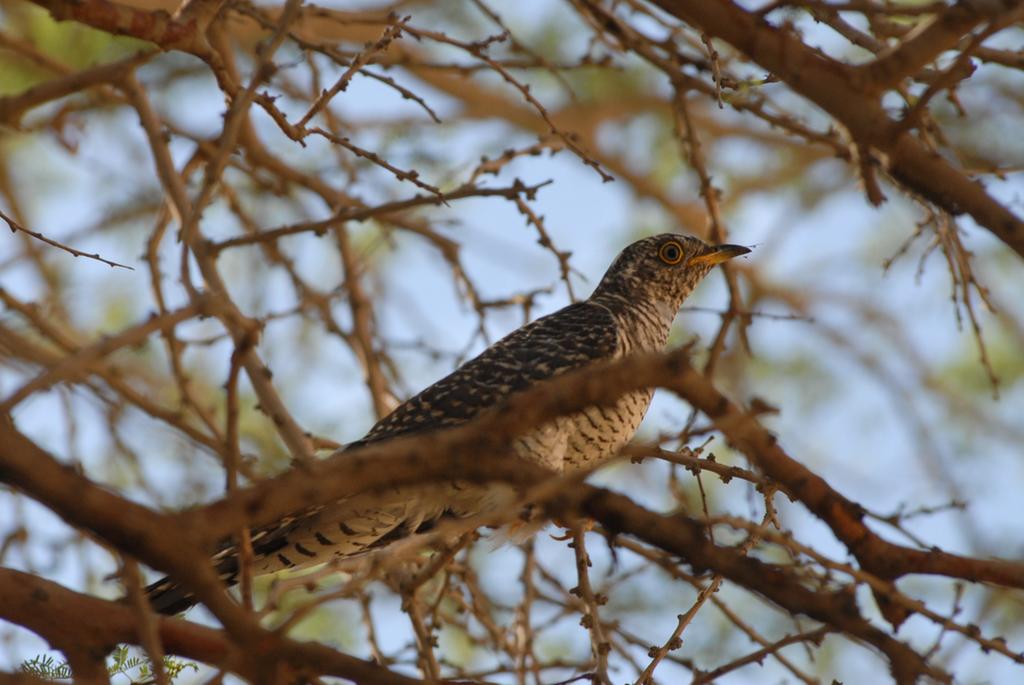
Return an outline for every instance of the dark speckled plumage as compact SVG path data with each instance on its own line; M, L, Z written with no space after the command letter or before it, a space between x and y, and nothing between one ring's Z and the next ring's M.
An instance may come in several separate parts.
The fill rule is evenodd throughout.
M663 349L673 321L683 301L715 264L749 251L735 246L710 246L698 239L670 233L639 240L622 250L588 300L573 304L521 327L395 409L348 449L396 437L458 425L535 383L600 360L613 359L633 352ZM401 490L392 496L358 496L328 506L313 508L252 533L257 573L266 573L359 554L410 534L428 529L444 516L467 516L497 506L501 496L495 489L452 484ZM632 437L650 402L651 391L642 391L623 397L613 409L594 407L539 428L519 438L513 446L517 454L557 470L580 468L612 457ZM153 607L165 613L176 613L190 607L194 600L167 578L147 588ZM225 582L234 583L237 570L236 551L226 543L213 559Z

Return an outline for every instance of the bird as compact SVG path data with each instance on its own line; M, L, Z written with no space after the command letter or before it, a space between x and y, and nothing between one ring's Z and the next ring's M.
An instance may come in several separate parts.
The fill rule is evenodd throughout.
M664 349L681 304L714 266L751 251L746 247L730 244L710 244L691 236L668 232L638 240L621 250L589 297L518 328L381 418L364 437L343 447L342 451L463 424L517 393L563 373L627 355ZM485 513L497 504L494 488L456 483L405 488L390 496L377 493L354 496L329 505L310 508L251 531L255 575L307 567L380 549L402 538L427 531L446 518L460 518ZM651 401L653 389L627 393L613 407L589 407L579 413L557 419L516 438L510 448L517 455L560 473L592 467L614 456L633 437ZM166 614L177 614L196 604L196 599L172 578L166 577L145 588L153 610ZM210 560L227 585L236 584L240 558L234 542L225 540Z

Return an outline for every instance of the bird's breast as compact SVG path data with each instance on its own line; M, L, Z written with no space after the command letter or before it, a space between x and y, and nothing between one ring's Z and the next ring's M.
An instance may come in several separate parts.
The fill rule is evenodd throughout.
M653 395L649 389L626 394L612 407L590 407L578 414L569 417L565 453L563 459L563 468L570 470L587 467L604 461L615 456L633 437L645 414Z
M615 456L623 446L631 440L644 416L651 400L652 393L649 389L626 394L610 407L589 407L582 412L561 418L523 436L516 441L515 450L519 456L541 464L556 471L576 470L598 464Z

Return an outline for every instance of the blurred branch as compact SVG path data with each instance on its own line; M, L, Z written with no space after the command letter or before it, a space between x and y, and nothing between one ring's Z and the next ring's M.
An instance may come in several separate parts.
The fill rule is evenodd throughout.
M158 639L168 653L190 658L239 675L253 682L264 682L269 672L283 679L314 675L323 675L349 679L368 685L417 685L424 681L398 674L371 663L345 655L324 645L291 640L271 631L261 631L259 651L252 651L237 643L229 633L175 618L151 616ZM32 630L60 651L86 651L103 656L120 643L140 645L144 643L145 633L136 610L127 604L102 600L75 592L37 576L0 567L0 618ZM263 670L269 662L275 664L272 671Z
M762 18L728 1L708 3L697 0L655 0L656 5L685 22L727 42L784 81L795 91L831 114L848 129L852 138L867 149L875 148L884 154L882 162L889 173L909 189L955 215L966 212L1024 258L1024 222L986 192L984 188L908 133L890 135L900 127L885 111L878 101L866 96L870 86L856 70L806 46L791 30L770 25Z
M900 683L910 683L925 675L942 682L951 682L949 676L925 663L910 647L871 625L859 612L852 594L842 591L810 590L789 576L782 568L747 557L731 548L716 546L706 538L704 524L680 515L661 516L643 509L624 496L604 490L588 489L578 505L580 513L600 521L612 533L627 533L684 559L696 570L710 570L762 595L791 612L801 613L834 627L851 636L872 645L887 656L894 679ZM565 511L564 500L553 500L547 504L553 513Z
M824 626L801 633L793 634L731 662L708 672L699 674L692 680L691 685L703 685L711 683L730 672L751 663L761 663L765 657L788 645L801 642L810 642L818 645L832 630L827 626Z
M145 341L152 333L170 328L207 311L207 303L204 298L199 301L163 315L152 315L145 321L128 328L114 336L108 337L80 350L75 354L64 357L60 362L19 388L0 403L0 414L8 413L18 404L30 396L46 389L59 382L69 380L91 372L91 366L101 359L122 348L136 346Z
M67 356L78 354L82 346L52 321L46 318L37 306L22 302L0 287L0 303L24 316L49 345L44 344L6 326L0 325L0 347L13 360L21 360L33 364L52 368L64 362ZM163 406L143 392L135 389L125 378L124 370L104 359L97 359L90 367L91 373L108 385L130 405L155 418L197 443L215 452L222 448L219 442L182 418L176 409ZM64 377L63 382L88 382L88 377L70 378Z
M73 73L46 81L17 95L0 96L0 125L18 127L24 113L35 107L82 91L88 88L99 85L116 83L134 69L148 61L157 53L150 51L139 53L117 61ZM60 246L37 234L18 226L19 230L25 231L47 242ZM94 255L83 255L98 259L112 266L130 267L101 259ZM15 224L4 214L3 219L14 228ZM68 248L63 248L78 256L83 254Z
M312 233L319 236L327 232L332 226L349 221L366 221L372 219L387 219L390 215L421 206L435 206L464 198L485 197L503 197L509 199L515 199L521 194L532 200L538 189L548 184L547 182L529 186L517 181L510 186L495 188L466 185L444 193L440 196L431 195L427 196L418 194L406 199L383 203L372 207L343 207L326 219L266 230L258 233L226 239L211 245L210 248L215 254L230 248L267 242L274 242L283 237L305 233Z
M1019 3L1009 0L984 1L980 0L961 0L935 16L919 24L893 48L883 52L871 62L857 67L860 77L869 89L879 92L892 88L905 78L912 77L937 58L942 52L955 48L963 36L987 19L995 19L999 14L1014 10Z
M261 401L261 408L273 421L282 439L297 460L304 461L311 457L311 447L308 437L292 416L271 382L271 372L259 356L252 338L258 335L260 326L242 313L234 303L218 271L207 241L197 234L199 218L227 161L228 152L233 146L246 114L251 96L264 75L257 70L245 92L233 101L233 109L227 114L221 146L216 158L208 164L203 189L194 203L189 200L182 178L176 170L158 118L145 93L133 75L126 78L123 85L127 95L138 113L152 150L157 172L177 211L182 239L194 256L207 285L215 295L219 305L213 312L231 334L237 348L245 350L241 358L248 377ZM182 251L182 281L194 301L199 295L190 282L187 252ZM264 55L268 60L282 41L288 18L286 14L275 42ZM290 0L290 7L297 8L298 0Z
M75 257L83 256L100 262L112 267L118 267L134 271L134 267L108 260L102 257L97 253L86 253L49 238L42 234L23 227L16 221L0 210L0 216L8 225L12 232L20 231L41 241L65 251Z
M123 35L151 42L165 49L175 49L190 53L208 60L212 54L204 34L205 27L200 20L200 13L190 12L179 16L173 16L162 10L149 11L106 0L29 0L48 10L56 21L72 20L117 35ZM225 0L194 0L187 5L201 6L213 4L220 5Z

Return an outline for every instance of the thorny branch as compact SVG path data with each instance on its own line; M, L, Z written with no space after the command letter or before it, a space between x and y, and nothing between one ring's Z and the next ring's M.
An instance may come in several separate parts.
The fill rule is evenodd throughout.
M8 225L12 232L21 232L41 241L65 251L75 257L83 256L98 261L111 267L118 267L132 270L133 267L106 259L101 256L97 253L90 254L76 249L49 238L41 233L33 231L24 227L6 214L0 211L0 216Z
M21 91L0 96L0 123L12 128L12 140L52 143L118 197L71 205L62 184L25 183L17 144L0 149L0 214L13 233L0 264L0 403L0 480L13 488L11 529L0 529L0 561L35 571L0 570L0 617L39 633L64 655L81 681L104 681L103 657L118 641L138 645L157 664L162 653L183 655L252 681L283 682L329 675L370 683L424 683L401 672L468 683L681 680L703 683L763 661L804 683L833 678L814 657L825 635L881 654L896 681L951 680L965 649L1017 666L1024 658L997 618L1001 601L1018 602L1024 576L1014 548L993 559L950 458L984 453L986 439L1019 445L1020 427L976 400L914 340L915 312L887 310L872 279L863 298L832 290L816 249L844 226L833 214L812 242L793 249L789 226L774 228L749 264L726 271L727 303L689 309L687 322L718 315L700 347L665 357L635 359L560 380L458 430L315 460L314 449L336 447L362 415L331 403L327 419L308 408L345 396L344 380L361 378L378 418L415 387L405 376L422 361L444 370L505 321L501 309L528 318L548 301L556 275L496 290L488 277L495 264L523 276L520 242L551 256L571 301L580 275L565 235L576 229L577 245L622 244L588 210L625 188L636 224L684 229L719 242L743 235L743 198L799 194L807 209L856 180L868 204L915 202L922 219L885 267L925 240L922 257L943 255L958 318L964 312L990 384L1013 397L1015 373L1000 351L1024 345L1024 319L999 287L1024 254L1024 223L1005 189L1021 162L976 142L972 126L1019 110L1021 54L1003 46L1020 32L1018 3L773 2L754 10L732 2L572 0L548 34L521 35L522 18L475 0L444 7L444 19L406 4L349 12L292 0L277 6L236 1L15 0L4 7L0 69L29 74ZM448 525L377 554L262 587L243 553L241 604L226 593L204 559L216 541L234 535L247 550L248 529L308 505L377 489L414 486L456 475L462 480L511 483L522 498L516 507ZM951 506L908 499L871 513L832 465L845 446L828 444L822 459L786 421L815 432L784 385L821 401L822 393L770 346L772 326L797 326L884 387ZM512 435L634 387L672 390L694 409L657 444L631 446L622 453L644 466L615 466L630 497L488 454L502 455ZM44 537L22 503L27 495L83 533L70 548L92 572L98 537L121 562L128 603L97 600L45 580L32 552ZM224 629L150 614L136 559L187 584ZM472 321L472 342L461 351L415 296L435 297L407 254L432 258ZM574 531L571 553L538 537L511 551L473 530L518 519L523 501ZM346 608L373 662L287 636L304 621ZM54 33L88 27L118 38L102 62L38 42L31 4L50 13ZM543 204L563 191L563 167L535 167L555 157L617 183L571 195L579 227ZM100 289L51 247L127 270L131 246L140 246L150 290L116 270ZM909 510L954 516L969 547L953 554L912 524ZM749 642L710 661L699 622L712 619ZM793 510L824 525L846 553L825 555L793 518ZM516 215L520 233L462 222L475 206ZM974 225L991 232L1014 257L1010 268L973 244ZM914 615L940 631L928 649L895 628ZM968 438L937 436L921 396L947 420L969 424ZM956 589L954 599L921 593L901 579L925 574ZM387 600L401 597L407 628L398 642L388 636ZM588 654L551 653L566 633L591 637ZM35 194L83 221L38 219ZM868 588L892 629L880 628L854 594ZM122 146L125 154L107 170L95 149ZM109 436L110 461L89 441L97 426ZM360 109L373 88L388 98L382 111ZM703 517L692 516L691 474L698 476ZM722 150L737 140L745 146L741 171ZM77 225L58 239L23 227ZM813 288L771 274L816 272ZM766 355L781 367L762 399ZM884 521L908 544L897 544L868 525ZM848 410L837 390L823 394L837 416ZM123 135L113 142L96 134L110 120ZM709 439L724 460L686 444ZM862 339L869 331L883 340L884 355ZM847 176L819 172L831 158ZM630 484L636 473L669 482ZM272 479L290 457L299 466ZM33 429L42 410L48 434ZM741 600L720 588L748 589Z
M661 517L641 509L627 498L584 485L571 495L565 482L501 452L500 445L527 428L590 405L607 403L630 390L655 384L668 386L712 417L721 431L759 466L825 522L847 544L866 572L876 576L886 598L896 592L887 583L904 574L931 573L1020 587L1024 571L1019 563L999 560L973 560L933 549L925 552L889 543L863 526L858 509L786 455L749 416L730 404L705 378L688 364L686 350L666 355L636 357L571 374L510 399L505 411L496 411L459 428L441 432L428 443L413 438L397 439L382 447L366 447L289 473L197 510L183 512L172 526L159 515L123 501L63 468L5 422L0 431L8 450L0 470L1 480L37 498L69 521L86 527L148 563L194 582L196 591L233 630L252 637L254 629L210 584L211 569L193 566L210 544L243 523L258 525L304 505L324 503L353 494L413 485L455 476L468 481L504 480L523 488L525 500L542 504L554 516L583 514L601 522L611 533L628 533L686 560L695 569L710 569L761 594L787 609L826 622L884 652L901 683L926 673L947 680L906 646L851 615L857 612L844 593L809 592L785 568L748 559L743 549L720 546L706 539L703 525L681 515ZM133 509L130 533L112 513ZM166 528L191 532L184 540L156 534ZM899 601L901 621L918 605ZM500 459L479 460L480 451Z

